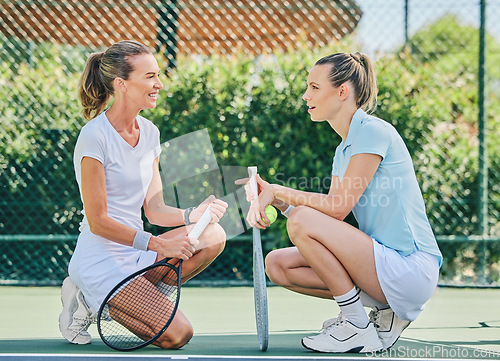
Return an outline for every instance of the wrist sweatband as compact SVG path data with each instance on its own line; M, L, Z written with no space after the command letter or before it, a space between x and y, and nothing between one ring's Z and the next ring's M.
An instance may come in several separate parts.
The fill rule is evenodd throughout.
M138 230L134 238L133 244L133 248L138 249L143 251L147 251L148 247L149 241L152 235L151 233L139 230Z
M283 216L284 215L287 219L288 218L291 212L295 207L291 205L289 205L287 209L285 211L281 212Z
M188 225L192 224L192 223L189 218L189 217L191 213L195 208L196 207L190 207L185 210L184 217L184 222L187 227Z

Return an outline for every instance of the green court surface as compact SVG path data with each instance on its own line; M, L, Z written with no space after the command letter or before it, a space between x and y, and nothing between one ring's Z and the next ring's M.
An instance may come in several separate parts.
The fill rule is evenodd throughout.
M264 352L259 350L254 317L253 289L244 287L222 288L182 288L181 308L191 321L196 334L189 344L180 350L164 350L151 346L138 351L125 353L112 350L100 342L95 325L91 326L90 331L94 338L92 345L71 345L60 336L58 329L58 317L60 309L59 289L54 287L0 287L0 360L78 360L183 359L196 360L241 359L249 360L280 359L324 359L351 360L370 357L382 359L500 359L500 289L472 289L438 288L420 317L412 323L392 349L375 355L361 355L347 354L337 355L314 353L303 348L300 343L301 337L317 332L324 320L338 315L338 308L334 302L295 294L279 287L268 287L270 335L268 351Z

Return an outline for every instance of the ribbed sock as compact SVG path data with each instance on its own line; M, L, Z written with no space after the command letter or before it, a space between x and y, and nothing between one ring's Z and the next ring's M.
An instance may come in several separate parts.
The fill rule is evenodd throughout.
M360 328L364 328L369 324L369 320L359 296L360 290L353 286L353 289L346 293L346 294L334 297L334 299L338 304L345 318L349 321L356 326Z

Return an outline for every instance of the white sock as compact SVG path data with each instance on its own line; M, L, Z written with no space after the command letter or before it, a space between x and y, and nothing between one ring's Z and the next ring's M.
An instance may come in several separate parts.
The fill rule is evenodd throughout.
M363 291L356 287L356 289L360 291L359 296L363 306L372 308L375 307L379 310L390 308L391 307L387 304L382 303L378 301L377 301Z
M346 319L356 326L360 328L364 328L369 324L369 320L359 296L360 290L353 286L353 289L343 295L335 296L334 299L338 304L342 312Z

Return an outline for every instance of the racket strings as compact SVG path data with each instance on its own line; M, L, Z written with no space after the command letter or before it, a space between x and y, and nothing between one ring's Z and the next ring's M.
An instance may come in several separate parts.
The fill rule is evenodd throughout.
M117 348L124 349L134 348L153 338L168 324L177 306L179 294L178 285L178 271L173 267L161 265L133 278L123 285L114 293L105 306L100 318L101 333L106 342Z

